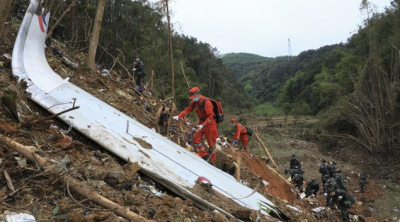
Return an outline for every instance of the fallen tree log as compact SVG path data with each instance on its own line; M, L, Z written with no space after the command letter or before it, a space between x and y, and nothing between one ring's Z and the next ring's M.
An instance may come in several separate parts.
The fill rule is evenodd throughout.
M161 184L169 189L176 194L184 199L190 199L196 206L205 211L213 211L215 210L226 216L229 219L233 219L238 222L242 221L236 218L232 215L224 210L213 204L195 195L173 182L168 180L153 172L143 167L141 167L140 171Z
M264 149L267 155L271 161L273 165L277 172L279 172L279 168L273 159L264 143L260 138L258 134L258 130L256 127L254 134L257 140L259 141L261 145Z
M128 209L121 206L100 195L96 192L95 192L88 188L83 184L68 176L64 176L64 182L70 189L79 194L85 197L89 200L95 202L100 205L108 209L110 209L114 211L117 215L124 217L124 218L135 222L150 221L139 215L135 213L128 210Z
M31 151L25 146L15 141L8 137L1 134L0 135L0 143L1 143L5 144L7 148L12 149L12 150L17 152L29 160L36 163L40 166L44 166L47 164L47 160Z
M145 221L151 221L115 203L93 191L89 189L86 185L81 183L69 176L64 176L64 183L72 190L90 200L106 208L114 211L118 215L123 217L128 220L136 222ZM40 166L47 168L51 168L52 167L51 163L44 158L38 155L31 151L25 146L19 143L4 135L0 134L0 143L5 144L7 148L17 152L29 160L36 163Z

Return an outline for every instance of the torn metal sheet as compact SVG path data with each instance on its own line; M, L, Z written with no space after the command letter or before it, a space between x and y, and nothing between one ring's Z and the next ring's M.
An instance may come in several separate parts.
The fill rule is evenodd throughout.
M37 0L32 0L20 28L13 51L12 66L14 76L18 76L20 80L25 79L28 85L27 93L30 94L31 99L49 111L54 114L71 108L73 103L80 108L59 116L59 118L83 134L126 161L138 162L144 168L178 185L183 190L193 187L198 177L205 176L212 182L214 189L230 198L234 198L237 203L250 209L259 210L258 202L268 203L268 211L274 211L275 205L259 193L247 196L252 193L252 189L238 182L230 175L216 168L194 154L167 139L121 112L72 84L67 79L63 79L52 70L46 60L44 49L44 45L50 13L41 8ZM141 141L145 141L146 147L142 145Z

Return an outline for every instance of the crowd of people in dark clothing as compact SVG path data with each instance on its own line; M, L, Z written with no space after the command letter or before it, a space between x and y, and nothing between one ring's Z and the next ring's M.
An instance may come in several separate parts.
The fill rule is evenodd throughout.
M337 167L336 161L328 162L322 159L322 163L319 168L319 173L321 174L321 178L323 193L326 198L326 206L330 209L339 209L341 212L342 222L348 221L350 220L348 210L351 208L355 201L354 197L348 193L347 184L342 175L342 170ZM291 181L299 193L304 193L306 198L316 198L320 189L320 186L316 178L312 178L309 182L305 183L303 178L305 171L301 167L301 162L293 153L290 162L290 169L285 169L285 173L287 176L290 172ZM364 193L365 189L367 175L362 169L359 174L359 183L361 192ZM306 183L306 187L304 190L303 187Z

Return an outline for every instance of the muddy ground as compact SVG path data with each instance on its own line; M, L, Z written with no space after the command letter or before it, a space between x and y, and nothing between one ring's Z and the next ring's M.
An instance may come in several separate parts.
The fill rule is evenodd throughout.
M304 180L307 182L313 178L317 179L321 187L321 176L319 172L319 167L323 159L330 161L336 161L338 168L342 169L342 174L347 183L349 193L355 197L357 202L352 209L352 213L357 213L371 221L397 221L396 218L400 218L399 210L400 206L400 192L399 185L395 179L398 175L391 177L380 175L381 169L373 167L376 159L360 152L348 150L346 145L347 141L342 140L337 147L329 149L325 148L319 143L306 141L304 137L304 132L311 129L305 126L304 122L300 122L296 124L284 121L281 128L278 123L273 125L274 119L267 119L269 120L248 121L253 128L258 127L263 134L263 138L271 154L281 170L288 169L292 153L301 161L302 167L305 171ZM359 175L360 170L365 170L368 175L368 182L365 193L360 193L359 179ZM321 191L317 201L321 204L326 203ZM254 147L252 153L259 155L261 151ZM393 175L395 172L385 172L385 175ZM396 166L392 167L389 165L386 167L396 169Z

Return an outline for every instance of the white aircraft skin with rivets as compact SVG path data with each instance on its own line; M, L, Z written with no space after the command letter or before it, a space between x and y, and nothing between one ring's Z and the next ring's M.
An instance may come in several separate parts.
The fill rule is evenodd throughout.
M13 50L12 61L13 75L26 81L28 85L26 92L30 98L51 113L56 114L76 106L81 108L64 113L59 116L60 119L100 145L125 161L138 162L145 173L158 175L176 185L187 193L187 188L193 187L200 176L204 176L212 182L213 189L230 198L238 198L233 200L240 205L251 209L258 210L263 206L269 213L270 209L275 212L273 203L257 192L249 196L253 192L252 189L238 182L230 175L211 165L195 154L190 152L109 105L69 82L69 78L64 79L52 70L46 59L45 52L45 39L49 22L50 13L42 8L37 0L32 0L22 22ZM137 141L138 139L146 141L152 148L144 148Z

